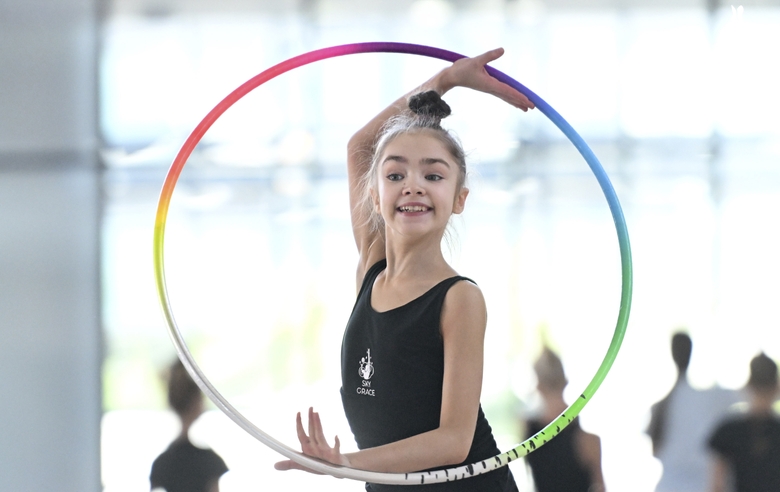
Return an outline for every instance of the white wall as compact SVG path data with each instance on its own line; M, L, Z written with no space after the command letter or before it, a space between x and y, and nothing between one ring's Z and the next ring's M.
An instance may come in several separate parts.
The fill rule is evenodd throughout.
M97 53L97 0L0 0L0 399L0 490L39 491L92 491L101 489L99 459L101 400L100 382L101 344L99 297L99 247L100 175L97 159L95 78Z

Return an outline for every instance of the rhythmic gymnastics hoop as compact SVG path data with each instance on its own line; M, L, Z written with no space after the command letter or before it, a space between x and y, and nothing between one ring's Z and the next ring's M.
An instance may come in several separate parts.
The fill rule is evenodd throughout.
M232 420L252 436L284 456L315 471L336 477L376 483L403 485L445 482L467 478L492 471L528 454L543 445L563 430L581 411L602 383L614 362L623 340L628 322L632 295L632 264L629 238L623 213L614 189L606 173L595 155L573 128L551 107L537 95L507 75L487 65L486 70L490 75L520 91L567 136L584 158L597 180L608 203L617 232L621 259L622 279L621 299L616 327L606 354L596 373L579 398L547 426L509 451L479 462L463 466L432 471L408 473L379 473L343 467L324 462L298 452L270 436L247 419L223 397L208 379L194 360L173 315L167 290L164 268L164 234L170 201L178 178L187 160L208 129L229 108L247 94L264 83L286 72L324 59L360 53L389 53L412 54L453 62L466 56L454 52L423 45L386 42L372 42L335 46L312 51L286 60L258 74L237 88L216 105L196 127L186 140L173 162L166 177L158 204L154 233L154 265L157 290L169 332L180 359L203 392Z

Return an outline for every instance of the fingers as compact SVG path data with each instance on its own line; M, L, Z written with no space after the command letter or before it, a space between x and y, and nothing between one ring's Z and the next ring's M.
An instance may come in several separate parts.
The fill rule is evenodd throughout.
M284 460L286 461L281 461L274 464L274 467L276 470L285 471L296 468L297 464L291 460Z
M306 454L323 458L323 454L331 450L324 433L319 414L310 407L308 413L308 433L304 430L300 413L296 415L296 425L298 437L302 447L302 451Z
M315 414L313 410L313 407L309 407L308 420L308 434L314 445L319 445L317 438L316 426L314 416Z
M488 51L474 58L480 61L481 64L484 65L501 57L504 53L504 49L500 47L495 49Z
M324 434L322 424L320 418L319 413L312 411L314 410L310 406L309 413L308 431L309 430L308 436L314 446L324 449L329 449L330 447Z
M310 444L310 440L303 428L301 415L298 411L296 418L296 428L299 441L301 443L302 447L306 446Z
M316 442L324 447L330 448L330 447L324 434L323 428L320 417L319 413L314 412L313 416L314 422L314 434Z
M500 81L489 75L485 68L487 64L501 57L505 52L503 48L496 48L475 57L456 61L451 72L451 77L456 81L455 85L466 87L493 95L524 111L535 107L528 97L509 85Z
M512 105L524 111L535 108L533 102L529 100L527 96L507 85L497 81L498 83L495 88L495 92L493 94Z
M308 472L313 474L322 475L322 473L303 466L292 460L284 460L286 461L281 461L274 464L274 468L279 471L300 470Z
M524 111L535 108L535 106L526 95L520 92L514 88L492 77L490 81L485 88L484 92L486 92L501 99L506 102Z
M330 447L324 434L322 423L319 414L310 407L308 414L308 432L304 429L300 411L296 415L296 430L303 454L309 456L331 463L343 466L349 466L349 459L340 453L340 442L337 435L335 438L335 443L334 447ZM313 473L318 473L291 460L286 460L275 464L275 469L284 471L292 469L298 469Z

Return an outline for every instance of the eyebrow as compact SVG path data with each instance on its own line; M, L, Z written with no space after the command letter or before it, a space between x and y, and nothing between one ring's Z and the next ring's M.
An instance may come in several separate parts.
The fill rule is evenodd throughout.
M438 163L442 164L449 168L450 164L446 161L442 159L436 158L427 157L420 160L421 164L432 165ZM394 161L402 163L408 163L408 159L406 157L398 155L388 155L382 162L383 165L389 161Z

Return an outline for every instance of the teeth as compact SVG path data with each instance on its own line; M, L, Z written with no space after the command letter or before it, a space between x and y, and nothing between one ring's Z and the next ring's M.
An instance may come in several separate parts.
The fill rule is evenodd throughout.
M403 206L399 208L399 209L404 212L420 212L424 211L428 208L427 207L421 206Z

